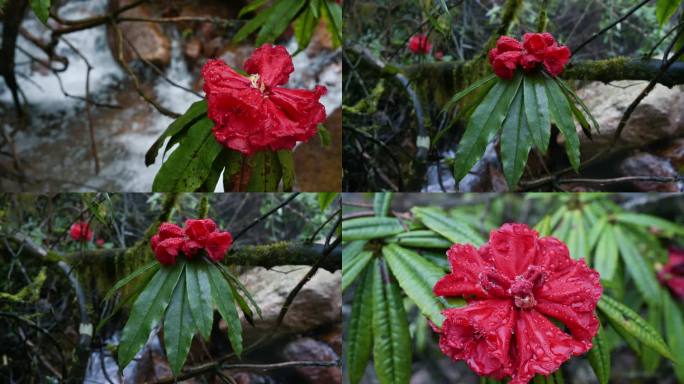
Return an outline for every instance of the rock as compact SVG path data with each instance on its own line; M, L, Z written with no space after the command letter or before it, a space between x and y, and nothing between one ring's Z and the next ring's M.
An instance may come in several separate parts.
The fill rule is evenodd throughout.
M338 107L327 119L323 124L327 129L330 136L330 145L326 147L322 145L318 136L311 137L308 142L297 147L294 154L295 166L297 177L297 183L301 191L337 191L342 189L342 110Z
M319 337L320 339L330 345L337 354L341 356L342 354L343 334L342 323L338 323L330 330L321 334Z
M679 85L670 89L661 85L657 85L635 110L621 134L621 138L617 144L618 149L642 147L663 139L684 135L684 109L680 107L684 102L684 87ZM582 158L586 159L603 150L611 143L618 125L626 109L649 83L645 81L618 81L610 84L594 83L580 89L577 94L586 104L599 124L601 133L593 133L592 141L577 128L580 138Z
M147 60L160 67L165 67L170 64L171 56L171 42L158 23L146 22L121 22L119 24L124 40L122 43L124 61L129 62L137 60L138 56L126 41L127 40L135 47L141 58ZM145 3L122 13L122 16L131 17L152 18L158 15ZM117 33L113 28L108 27L108 41L114 57L118 57L119 53L119 47ZM113 0L110 4L110 9L118 9L133 2L133 0Z
M646 153L639 153L623 160L620 166L620 170L624 176L648 176L671 177L677 176L677 172L669 161L665 158ZM643 181L631 182L637 190L642 191L675 192L680 191L681 187L678 183L674 182L670 183Z
M304 286L292 303L278 331L279 335L302 333L327 325L341 322L341 271L333 273L320 269ZM258 267L250 270L240 276L240 280L246 287L262 310L263 319L254 318L255 326L249 325L243 317L242 321L244 345L248 345L264 335L266 331L270 331L275 324L282 306L289 293L308 271L311 267L305 266L282 266L276 271ZM222 318L219 327L225 335L226 325Z
M282 352L283 356L286 361L336 361L340 358L331 347L325 343L314 339L305 337L293 341L287 344ZM333 367L296 367L294 369L304 382L313 384L318 383L336 384L342 382L342 372L340 367L337 366Z
M677 171L681 171L684 167L684 138L679 138L659 150L658 153L661 156L668 159L670 161Z
M202 52L203 47L201 41L197 38L193 37L184 43L184 47L183 50L185 58L189 65L192 66L196 63L200 56Z
M276 384L276 381L267 376L263 376L247 372L232 373L228 371L223 372L230 376L234 379L237 384Z

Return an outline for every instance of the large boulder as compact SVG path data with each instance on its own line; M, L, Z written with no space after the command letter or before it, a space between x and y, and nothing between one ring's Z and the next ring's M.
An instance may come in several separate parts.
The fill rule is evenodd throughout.
M626 126L622 132L616 149L639 148L656 142L660 140L684 136L684 102L684 86L668 88L659 84L645 97L632 114ZM580 137L582 158L586 159L601 151L605 150L611 144L618 125L626 110L647 85L647 81L619 81L608 84L598 83L592 83L578 90L577 94L586 104L600 125L601 133L593 133L593 140L585 136L578 127Z

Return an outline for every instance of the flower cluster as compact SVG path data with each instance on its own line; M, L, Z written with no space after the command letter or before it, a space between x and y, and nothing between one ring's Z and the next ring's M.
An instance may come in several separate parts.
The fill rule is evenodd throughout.
M205 250L210 259L217 261L221 261L233 243L232 235L228 232L217 231L216 223L210 219L191 220L186 221L184 229L172 223L163 223L159 228L158 233L151 238L151 246L155 254L157 259L161 264L168 265L175 264L177 255L182 251L187 259L191 259L195 257L201 249Z
M318 125L326 119L325 109L318 99L327 92L326 87L318 86L312 91L301 89L288 89L280 87L288 82L289 76L294 70L291 57L284 47L266 44L256 49L244 65L244 70L252 76L247 77L240 75L221 60L209 60L203 67L204 88L208 101L208 116L215 124L213 131L215 137L222 145L248 156L258 151L267 150L292 150L297 141L306 141L316 133Z
M414 34L409 40L408 45L408 49L414 54L421 54L428 55L432 48L432 44L428 40L427 34Z
M93 231L90 228L88 222L84 221L80 221L73 224L70 228L69 234L72 239L76 241L83 242L91 241L93 239L94 235Z
M512 78L517 68L521 67L526 71L530 71L537 68L540 63L548 73L553 76L557 76L561 74L571 55L570 49L566 46L559 46L553 36L548 33L526 33L523 37L523 42L507 36L502 36L498 39L496 47L490 50L488 57L491 64L496 75L504 79L508 79Z
M677 249L670 249L668 262L658 272L658 278L662 283L667 285L674 295L680 299L684 299L684 251Z
M441 351L455 360L464 360L471 369L480 375L491 376L499 380L511 375L510 384L525 384L537 374L547 375L557 370L561 364L572 356L586 353L592 346L592 339L598 330L599 322L594 312L602 291L598 273L588 267L584 261L571 259L566 245L554 237L538 238L537 232L522 224L507 224L491 232L489 241L478 249L470 245L454 244L447 253L452 271L436 283L433 289L436 295L448 297L464 297L468 303L467 307L443 310L445 319L439 332ZM570 334L555 325L556 321L564 325Z

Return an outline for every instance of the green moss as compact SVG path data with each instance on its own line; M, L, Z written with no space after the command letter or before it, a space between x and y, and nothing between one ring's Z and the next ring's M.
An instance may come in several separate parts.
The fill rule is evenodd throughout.
M589 62L585 62L568 67L561 77L582 80L609 81L616 79L627 79L636 75L637 72L643 72L636 67L628 65L632 59L625 57L617 57L605 60L600 60Z

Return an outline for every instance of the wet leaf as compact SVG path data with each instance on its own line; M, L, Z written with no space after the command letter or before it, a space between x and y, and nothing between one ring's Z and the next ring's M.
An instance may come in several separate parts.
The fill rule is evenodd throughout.
M525 107L523 103L523 87L520 87L511 105L505 121L504 120L501 136L501 161L504 174L510 189L515 189L519 180L523 173L528 159L528 155L533 144L532 139L525 114Z
M680 382L684 382L684 317L681 306L675 302L668 292L663 291L663 305L665 324L665 333L669 347L677 359L677 364L674 365L675 374Z
M646 301L650 304L658 304L660 300L659 285L657 281L652 267L638 250L637 244L633 241L632 237L627 235L618 225L613 227L615 239L618 239L617 243L620 255L629 274L632 278L638 290Z
M185 133L189 128L202 119L206 117L207 109L207 103L205 99L192 104L184 114L179 117L173 122L167 128L157 139L148 150L145 156L145 165L148 166L154 163L159 151L159 150L166 139L172 137ZM167 144L167 149L170 148Z
M191 309L187 301L185 275L187 274L181 273L180 279L174 290L172 297L164 318L164 344L167 357L171 370L176 377L179 374L189 352L192 339L196 330L191 313Z
M187 301L190 308L194 322L203 338L207 341L210 335L213 323L213 314L212 295L208 272L208 264L202 260L186 264Z
M411 210L416 216L426 227L443 236L453 243L469 243L478 246L484 243L484 240L478 232L468 225L428 208L422 208L416 207Z
M576 131L571 108L565 95L557 83L548 76L544 81L548 99L548 103L551 116L556 125L565 138L565 147L567 155L574 170L579 170L580 162L579 138Z
M389 242L394 242L402 246L414 248L425 248L446 249L450 248L453 243L442 236L431 230L416 230L399 234L386 240Z
M391 192L378 192L374 194L374 202L373 204L375 215L379 217L388 216L390 208L393 195Z
M546 95L546 89L544 85L544 79L537 75L525 75L523 82L525 115L527 119L530 135L536 147L544 154L547 150L550 139L550 133L551 129L548 102Z
M238 357L242 352L242 330L240 321L235 304L235 298L229 285L219 270L215 265L208 265L207 270L208 278L211 289L213 303L216 307L228 326L228 336L233 350Z
M354 240L365 240L390 236L404 231L404 228L397 218L389 217L362 217L342 221L342 226L343 236L346 241Z
M610 379L611 365L610 346L607 340L603 327L601 325L596 335L592 341L592 348L588 353L588 359L600 384L608 384Z
M343 264L342 275L342 283L341 288L343 292L352 284L366 267L372 259L373 253L369 251L364 251L351 258L349 262Z
M359 382L363 376L364 372L369 360L372 349L373 337L372 331L373 303L373 268L366 268L361 275L362 276L355 290L350 317L348 322L347 335L344 340L345 346L345 357L347 361L347 371L350 383L355 384Z

